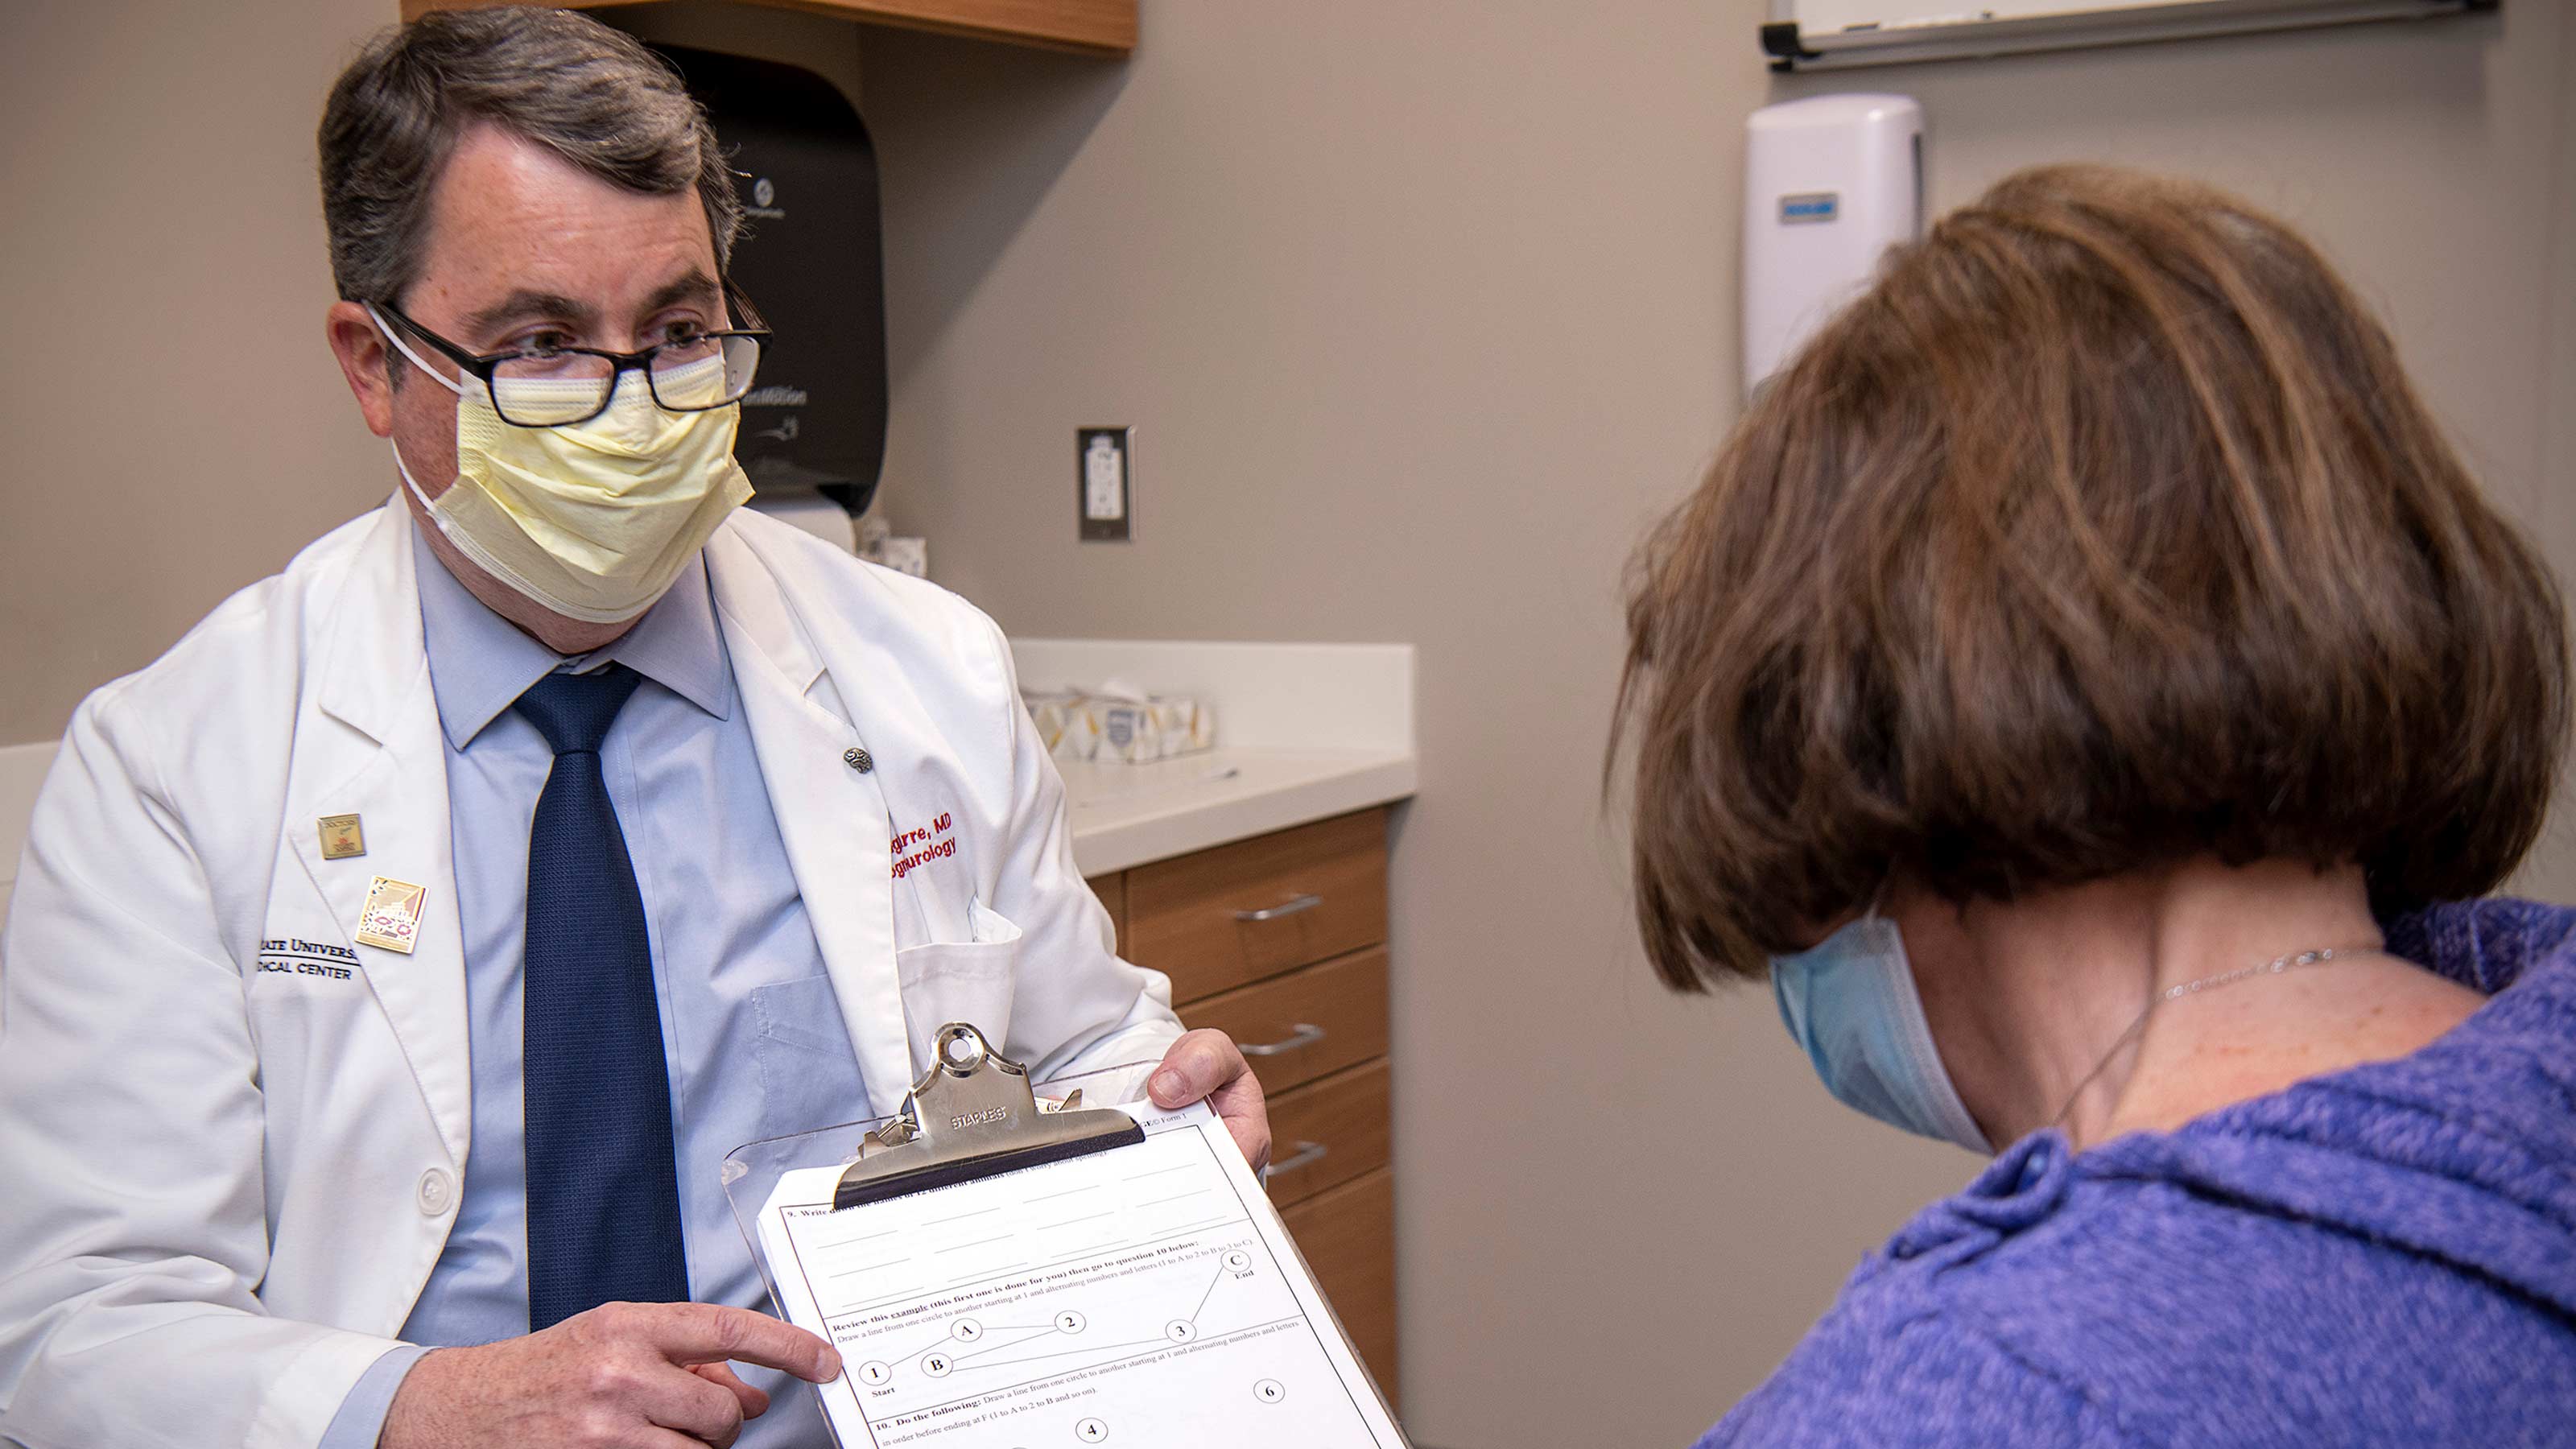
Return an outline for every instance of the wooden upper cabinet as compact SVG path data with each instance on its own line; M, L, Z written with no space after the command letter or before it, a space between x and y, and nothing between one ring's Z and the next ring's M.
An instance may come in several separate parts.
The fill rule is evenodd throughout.
M1138 0L733 0L737 3L763 5L910 29L1099 55L1125 56L1135 48L1138 34ZM407 21L434 10L472 9L540 0L400 0L401 16ZM545 0L568 8L609 9L628 0Z

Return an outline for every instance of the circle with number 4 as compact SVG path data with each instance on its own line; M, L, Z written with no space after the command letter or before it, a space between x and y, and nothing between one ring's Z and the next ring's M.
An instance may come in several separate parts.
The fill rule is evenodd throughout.
M1278 1380L1265 1379L1258 1382L1253 1389L1257 1400L1265 1404L1277 1404L1283 1402L1286 1395L1285 1388Z
M1239 1273L1248 1271L1252 1265L1250 1254L1238 1249L1225 1254L1222 1261L1225 1267L1230 1271Z
M1166 1336L1176 1343L1188 1343L1195 1337L1195 1325L1187 1320L1174 1320L1166 1325Z
M951 1372L954 1366L953 1362L948 1356L938 1353L933 1353L923 1357L922 1366L924 1373L933 1378L944 1378Z
M1055 1328L1060 1332L1068 1334L1078 1334L1087 1327L1087 1319L1080 1311L1068 1310L1057 1314L1053 1320Z
M892 1376L891 1366L881 1361L868 1361L859 1367L859 1376L863 1383L873 1386L881 1386L889 1382Z
M983 1334L983 1329L979 1322L970 1318L961 1318L952 1325L951 1334L957 1341L970 1343L978 1340Z

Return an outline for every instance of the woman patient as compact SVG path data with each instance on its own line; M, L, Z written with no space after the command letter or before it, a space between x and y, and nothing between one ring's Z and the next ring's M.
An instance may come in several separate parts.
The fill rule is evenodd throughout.
M2532 549L2486 502L2406 381L2386 336L2315 251L2276 220L2198 185L2070 166L2015 175L1902 251L1751 408L1703 484L1639 555L1618 732L1634 769L1635 899L1651 961L1674 989L1768 979L1787 1027L1840 1101L1901 1128L2000 1155L1963 1193L1929 1207L1865 1264L1779 1372L1714 1429L1705 1444L2569 1444L2576 1426L2576 911L2482 896L2520 862L2544 819L2568 727L2561 598Z

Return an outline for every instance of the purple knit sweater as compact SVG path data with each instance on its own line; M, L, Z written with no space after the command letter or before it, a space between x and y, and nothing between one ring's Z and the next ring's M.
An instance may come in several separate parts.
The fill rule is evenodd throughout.
M2453 1031L2409 1057L2333 1073L2204 1116L2171 1133L2130 1135L2076 1155L2054 1130L2017 1142L1962 1193L1929 1207L1856 1270L1838 1301L1774 1375L1700 1441L1703 1448L1829 1445L2576 1445L2576 910L2498 899L2435 908L2390 925L2389 948L2495 998Z

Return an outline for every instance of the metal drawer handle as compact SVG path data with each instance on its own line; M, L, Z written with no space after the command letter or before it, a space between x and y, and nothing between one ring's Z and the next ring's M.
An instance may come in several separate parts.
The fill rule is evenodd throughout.
M1328 1149L1325 1144L1300 1140L1294 1144L1297 1150L1285 1160L1274 1162L1264 1168L1261 1175L1264 1183L1280 1174L1300 1169L1321 1160L1327 1155Z
M1309 1046L1324 1039L1328 1033L1324 1028L1310 1023L1298 1023L1293 1026L1291 1035L1279 1041L1265 1044L1239 1044L1239 1050L1248 1057L1264 1057L1277 1055Z
M1234 912L1235 919L1241 922L1252 923L1268 921L1304 912L1322 904L1322 896L1313 894L1303 894L1277 906L1256 910L1238 910Z

